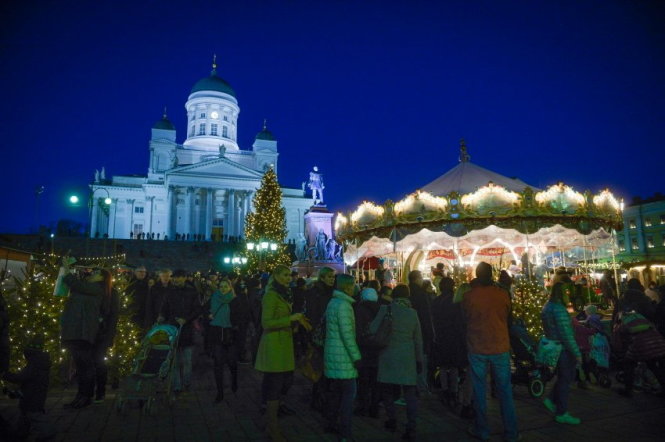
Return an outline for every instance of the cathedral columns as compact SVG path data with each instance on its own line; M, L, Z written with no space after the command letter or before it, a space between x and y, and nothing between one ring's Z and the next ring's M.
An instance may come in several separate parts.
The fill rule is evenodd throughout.
M133 219L134 215L134 207L135 199L127 199L126 202L129 212L129 229L131 233L128 233L130 239L131 238L133 237L134 227Z
M213 196L214 194L214 190L210 188L206 188L206 211L205 226L204 239L209 239L212 237L213 215L214 208L213 203L214 205L214 200Z
M168 186L167 193L167 197L166 201L167 207L166 223L165 230L165 235L170 239L175 239L173 233L174 218L175 218L174 214L177 213L174 209L174 195L176 190L173 186Z
M232 236L236 236L235 215L235 192L232 188L227 191L228 195L227 207L228 227L228 231L227 235Z
M89 236L93 239L98 231L98 211L99 209L97 200L93 198L92 202L91 201L92 206L91 209L92 213L90 225L90 229Z
M152 196L147 198L150 202L149 220L148 227L148 233L151 234L153 233L153 228L154 208L154 200L155 198L156 197Z
M183 234L192 234L192 219L194 191L194 187L187 187L186 191L185 204L185 209L184 213L185 217L184 224L184 229Z

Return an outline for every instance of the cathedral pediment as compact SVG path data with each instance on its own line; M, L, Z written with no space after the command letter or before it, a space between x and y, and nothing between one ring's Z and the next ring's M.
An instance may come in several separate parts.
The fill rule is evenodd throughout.
M249 168L225 158L217 158L194 164L178 167L167 172L170 177L186 176L189 177L193 176L208 177L226 177L236 179L243 179L260 180L262 177L262 173Z

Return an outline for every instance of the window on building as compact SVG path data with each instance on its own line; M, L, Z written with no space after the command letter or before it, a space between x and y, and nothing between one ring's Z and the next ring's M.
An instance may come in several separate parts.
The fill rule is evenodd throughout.
M201 123L199 127L199 131L198 135L205 135L205 124L203 123Z
M625 243L623 239L618 239L618 247L621 252L625 251Z
M215 218L213 221L213 226L218 227L222 227L223 225L223 218Z
M206 118L206 114L204 113L200 113L200 117L201 119L205 119Z
M647 238L647 247L649 248L653 248L655 247L654 240L652 235L648 235Z
M195 205L198 206L199 204L199 199L195 199Z
M143 233L143 224L134 224L134 230L133 228L134 235L137 235Z
M636 223L635 219L630 219L629 222L629 228L631 229L635 229L636 227Z
M190 136L194 136L195 134L195 126L193 125L192 124L190 132Z
M211 124L211 134L212 136L216 136L218 135L217 131L218 125L216 124Z
M650 217L646 218L645 217L644 224L647 228L648 227L652 226L652 221Z
M191 117L191 121L194 121L196 118L196 114L193 112L192 111Z
M223 118L224 121L228 121L228 116L225 115Z
M631 238L631 250L638 250L639 248L637 238Z
M134 212L137 213L141 214L144 213L144 207L142 206L137 206L134 208Z
M223 126L223 130L222 135L223 137L228 138L228 128L227 126Z

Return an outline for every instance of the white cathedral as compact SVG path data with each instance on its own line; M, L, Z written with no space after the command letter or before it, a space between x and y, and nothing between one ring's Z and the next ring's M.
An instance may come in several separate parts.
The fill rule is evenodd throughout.
M153 126L149 147L149 166L147 176L132 176L116 175L107 180L104 171L95 173L95 180L91 187L90 233L91 237L134 238L141 236L174 239L183 235L190 238L220 239L224 237L244 237L245 216L254 209L252 200L264 173L270 167L278 171L277 141L264 124L263 130L257 134L251 150L241 150L237 142L239 106L233 88L218 76L214 62L211 74L195 83L185 104L187 112L187 137L182 145L177 143L175 128L166 115ZM297 240L304 233L303 216L313 203L303 188L282 188L282 203L286 210L287 240Z

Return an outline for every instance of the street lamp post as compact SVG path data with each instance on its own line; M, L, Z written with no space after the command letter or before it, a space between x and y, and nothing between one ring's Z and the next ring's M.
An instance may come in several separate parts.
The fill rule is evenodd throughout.
M104 204L109 211L110 216L110 207L113 202L107 189L101 187L93 190L90 194L88 200L88 222L89 226L88 231L86 237L86 256L89 255L89 241L92 234L92 210L93 206L94 196L96 192L101 190L106 192L106 198L104 198ZM81 199L76 195L72 195L68 198L71 205L76 206L80 205ZM115 238L115 211L114 216L113 233ZM108 225L107 227L107 235L108 233Z
M272 252L276 251L278 247L278 243L271 242L264 240L260 240L256 243L252 242L248 242L246 246L248 251L254 251L254 250L258 251L259 257L259 268L263 271L263 256L264 252L268 252L268 251Z

